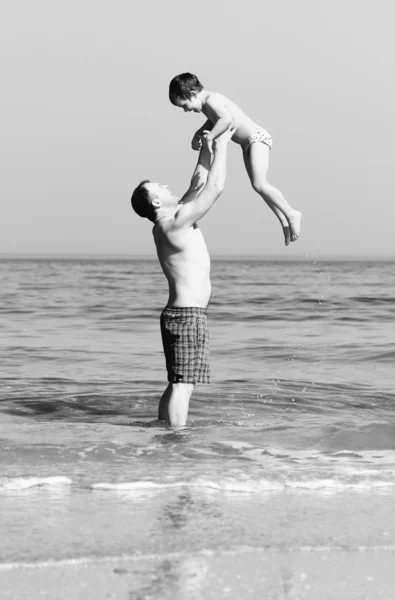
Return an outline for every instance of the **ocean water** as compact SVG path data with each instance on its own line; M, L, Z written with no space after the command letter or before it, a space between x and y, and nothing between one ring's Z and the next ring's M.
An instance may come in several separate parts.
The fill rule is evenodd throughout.
M395 521L392 497L395 492L395 264L390 262L324 262L306 259L300 262L212 261L213 294L209 309L213 384L197 386L191 400L188 427L177 432L156 421L158 400L167 383L159 327L159 315L167 300L167 285L156 260L1 260L0 268L0 530L4 532L0 546L0 564L9 565L25 562L125 555L180 552L249 547L313 547L333 544L362 546L368 544L363 527L368 513L376 514L380 502L379 535L373 542L382 546L395 542ZM340 526L334 533L319 516L324 508L337 515L331 520ZM362 525L350 528L352 519Z

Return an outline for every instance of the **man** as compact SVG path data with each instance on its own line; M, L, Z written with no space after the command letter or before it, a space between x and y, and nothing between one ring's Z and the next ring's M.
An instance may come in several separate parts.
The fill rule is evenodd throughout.
M169 383L160 400L158 410L158 418L167 422L173 427L182 427L186 424L190 398L196 383L210 383L209 345L206 310L211 294L210 269L210 259L204 238L196 222L208 212L223 191L225 181L227 145L235 130L231 126L211 144L204 140L197 164L188 190L181 200L172 194L166 185L144 181L134 190L131 201L136 213L154 222L153 234L159 260L169 286L169 297L167 305L161 315L161 331Z

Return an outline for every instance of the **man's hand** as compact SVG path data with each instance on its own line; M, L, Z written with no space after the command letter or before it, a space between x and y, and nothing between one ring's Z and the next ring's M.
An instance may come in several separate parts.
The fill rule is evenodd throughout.
M203 144L211 154L213 153L213 141L212 139L208 139L208 135L212 132L205 130L202 134L202 140Z
M199 129L198 131L196 131L194 135L191 143L192 149L199 152L202 146L202 133Z

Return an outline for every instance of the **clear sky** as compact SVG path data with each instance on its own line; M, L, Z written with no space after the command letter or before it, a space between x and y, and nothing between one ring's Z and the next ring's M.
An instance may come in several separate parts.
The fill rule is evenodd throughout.
M4 4L0 26L1 106L1 142L0 254L47 254L154 255L150 223L136 216L130 206L130 194L142 178L165 183L180 197L186 190L198 154L189 148L192 135L202 122L202 115L185 114L168 102L168 83L173 76L186 70L195 73L206 87L229 96L272 134L274 141L268 178L283 191L290 204L304 213L301 239L285 249L278 221L251 187L244 169L240 147L230 144L226 189L213 210L199 223L212 254L330 257L340 256L395 257L395 205L393 175L395 127L393 114L395 103L393 26L395 9L391 0L263 0L182 2L178 0L70 0L66 2L18 0Z

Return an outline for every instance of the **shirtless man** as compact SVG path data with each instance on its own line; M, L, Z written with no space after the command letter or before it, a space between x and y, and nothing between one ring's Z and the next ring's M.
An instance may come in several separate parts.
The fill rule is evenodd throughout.
M208 211L223 191L225 181L227 145L235 130L230 127L211 144L204 140L189 189L181 199L173 195L166 185L144 181L134 190L131 201L134 209L139 216L147 218L154 223L153 234L159 260L169 287L169 299L160 319L163 346L169 383L160 400L158 410L158 419L168 422L171 427L182 427L186 424L190 398L196 383L210 383L209 344L206 310L211 294L210 269L210 259L205 241L197 223Z

